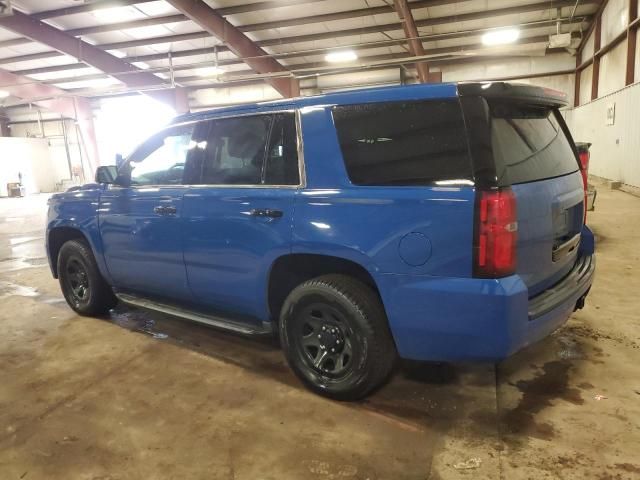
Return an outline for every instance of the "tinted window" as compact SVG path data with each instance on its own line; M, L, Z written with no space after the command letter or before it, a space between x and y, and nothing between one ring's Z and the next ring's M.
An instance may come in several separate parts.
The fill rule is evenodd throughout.
M203 145L204 155L202 169L201 183L206 184L251 185L261 184L262 171L271 119L269 115L261 115L223 119L211 121L208 136Z
M128 167L131 171L131 185L168 185L181 184L183 180L183 175L186 157L190 147L192 133L194 126L190 124L181 126L172 127L162 131L150 138L131 155Z
M268 185L297 185L300 183L299 176L296 133L295 118L293 113L277 114L274 117L269 147L265 164L265 172L264 183Z
M496 169L499 185L509 185L534 181L561 176L578 170L578 163L569 141L561 128L559 114L549 107L524 106L510 103L491 103L491 133L493 152L496 163Z
M250 116L204 121L197 126L192 138L188 161L185 170L185 182L192 184L229 185L299 185L299 180L295 115L288 112L282 114Z
M466 136L461 109L457 101L422 101L418 102L396 102L333 107L333 115L344 160L351 182L357 185L429 185L436 181L467 179L472 179Z

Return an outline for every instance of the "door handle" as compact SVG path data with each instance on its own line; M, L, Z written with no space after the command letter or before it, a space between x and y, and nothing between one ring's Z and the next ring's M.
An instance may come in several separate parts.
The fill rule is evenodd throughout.
M177 213L177 211L176 207L172 206L168 206L160 205L153 208L154 213L161 215L173 215Z
M279 218L283 216L283 212L281 210L269 209L254 209L250 210L250 215L253 216L260 217Z

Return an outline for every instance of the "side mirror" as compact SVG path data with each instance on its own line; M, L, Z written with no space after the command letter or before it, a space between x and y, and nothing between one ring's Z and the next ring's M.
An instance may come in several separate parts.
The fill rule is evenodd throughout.
M116 180L118 175L118 171L116 166L101 166L97 168L95 176L95 182L101 184L114 184Z

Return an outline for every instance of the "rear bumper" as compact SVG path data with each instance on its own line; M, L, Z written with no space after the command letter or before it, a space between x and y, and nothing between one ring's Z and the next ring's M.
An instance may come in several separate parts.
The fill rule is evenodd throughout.
M422 277L406 275L382 275L380 288L391 328L400 356L407 359L437 361L495 361L500 360L531 344L540 340L565 323L576 307L581 307L593 281L595 269L595 256L591 253L583 253L570 273L554 286L529 300L527 288L518 275L497 279L473 279Z

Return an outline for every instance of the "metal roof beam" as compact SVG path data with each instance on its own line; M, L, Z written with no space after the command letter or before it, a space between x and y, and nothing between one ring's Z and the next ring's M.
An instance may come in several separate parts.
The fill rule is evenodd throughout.
M190 20L185 14L175 14L156 17L152 17L124 22L111 23L66 30L64 31L73 36L80 36L99 33L179 22ZM156 0L104 0L104 1L53 10L39 12L29 15L33 18L41 20L73 14L90 12L106 8L120 7L150 2ZM327 0L278 0L276 1L264 1L222 8L215 10L219 15L224 16L303 4ZM0 42L0 47L9 47L29 43L31 39L25 38L18 38ZM425 0L437 2L444 1L452 2L459 0Z
M75 57L80 61L109 75L131 88L142 87L146 88L153 87L159 88L160 91L148 91L148 95L166 103L170 103L174 108L183 106L182 95L175 91L175 98L172 93L165 90L170 86L162 79L102 50L82 40L73 37L64 32L19 11L15 10L11 16L0 17L0 27L14 32L51 47L62 53Z
M74 6L38 12L36 12L29 15L32 17L40 20L76 14L91 12L103 9L127 6L138 4L148 3L156 0L101 0Z
M394 7L388 6L371 7L346 11L310 16L245 25L236 27L243 32L250 32L269 29L325 22L395 12ZM163 24L187 21L188 17L182 14L174 14L164 16L152 17L124 22L105 24L66 30L65 33L74 36L80 36ZM218 15L223 16L242 11L256 11L254 6L259 5L265 8L275 8L274 3L284 6L300 3L308 3L312 1L325 1L323 0L280 0L276 2L270 1L224 8L214 10ZM436 6L440 6L458 3L461 0L418 0L410 3L412 10ZM0 47L9 47L27 43L31 40L25 38L17 38L0 42ZM549 3L537 2L538 10L549 9ZM487 14L492 14L491 10L478 13ZM401 28L399 24L393 24L396 30ZM588 0L582 3L598 2L596 0ZM563 7L562 2L557 7ZM247 10L252 7L255 10ZM556 8L555 4L552 8Z
M428 51L428 55L461 54L470 51L481 49L484 47L482 43L474 42L470 42L465 44L456 46L433 48ZM415 56L409 53L392 53L388 54L363 56L359 59L364 62L379 61L394 59L410 58ZM548 42L548 35L539 35L531 37L522 37L515 42L515 45L527 45ZM53 79L47 82L53 84L60 84L74 81L78 79L86 80L101 79L105 75L96 74L80 77L73 77ZM326 67L324 62L316 63L296 64L291 65L291 69L295 70L302 69ZM207 80L199 76L176 76L176 80L184 84L190 82ZM193 67L187 66L174 67L174 72L185 70L193 69ZM231 60L220 65L236 65L244 62L236 60ZM252 70L235 71L234 73L239 75L250 74ZM155 71L164 72L168 72L168 68L163 68ZM308 55L299 54L298 57L303 57ZM429 62L438 60L439 59L435 58ZM413 61L408 60L407 63L413 63ZM225 84L224 79L220 85Z
M419 35L412 13L411 9L406 0L394 0L394 6L403 28L406 37L408 41L409 50L412 56L421 56L425 55L422 41L418 39ZM429 80L429 67L426 61L415 63L418 74L418 78L421 83L427 83Z
M138 4L149 3L157 0L102 0L75 6L39 12L30 15L38 19L45 19L95 11L102 9L134 5ZM325 0L276 0L274 1L263 1L221 8L217 10L221 15L230 15L283 7L317 2Z
M262 74L284 72L288 70L270 56L261 48L223 17L201 0L165 0L188 17L206 31L224 43L236 56L244 58L246 63L256 72ZM284 97L291 97L299 94L299 86L297 80L292 78L275 78L266 80Z
M32 75L55 72L81 69L87 66L82 63L73 63L75 64L57 65L20 70L14 72L23 75ZM448 34L440 34L424 35L418 38L423 42L427 42L446 39L451 41L480 35L488 29L480 29L478 30L470 30ZM349 47L355 50L405 44L407 39L401 39L392 39L371 43L357 44ZM214 53L214 47L176 51L171 54L175 58ZM166 53L151 54L131 57L125 59L130 63L156 61L168 58ZM324 50L319 48L317 52L308 50L289 52L270 55L281 60L316 54ZM546 24L537 23L517 25L522 31L543 27ZM244 63L240 60L232 59L228 60L220 60L219 64L223 66ZM562 23L572 25L581 23L568 18L558 20ZM182 69L195 68L187 66L174 67L174 72ZM11 64L15 59L0 59L0 63L6 62ZM558 19L548 20L548 23L555 23ZM223 47L217 47L218 52L222 51ZM520 40L526 40L530 38L524 37ZM263 42L256 42L259 46ZM84 75L83 79L90 78ZM284 37L283 42L288 40Z

